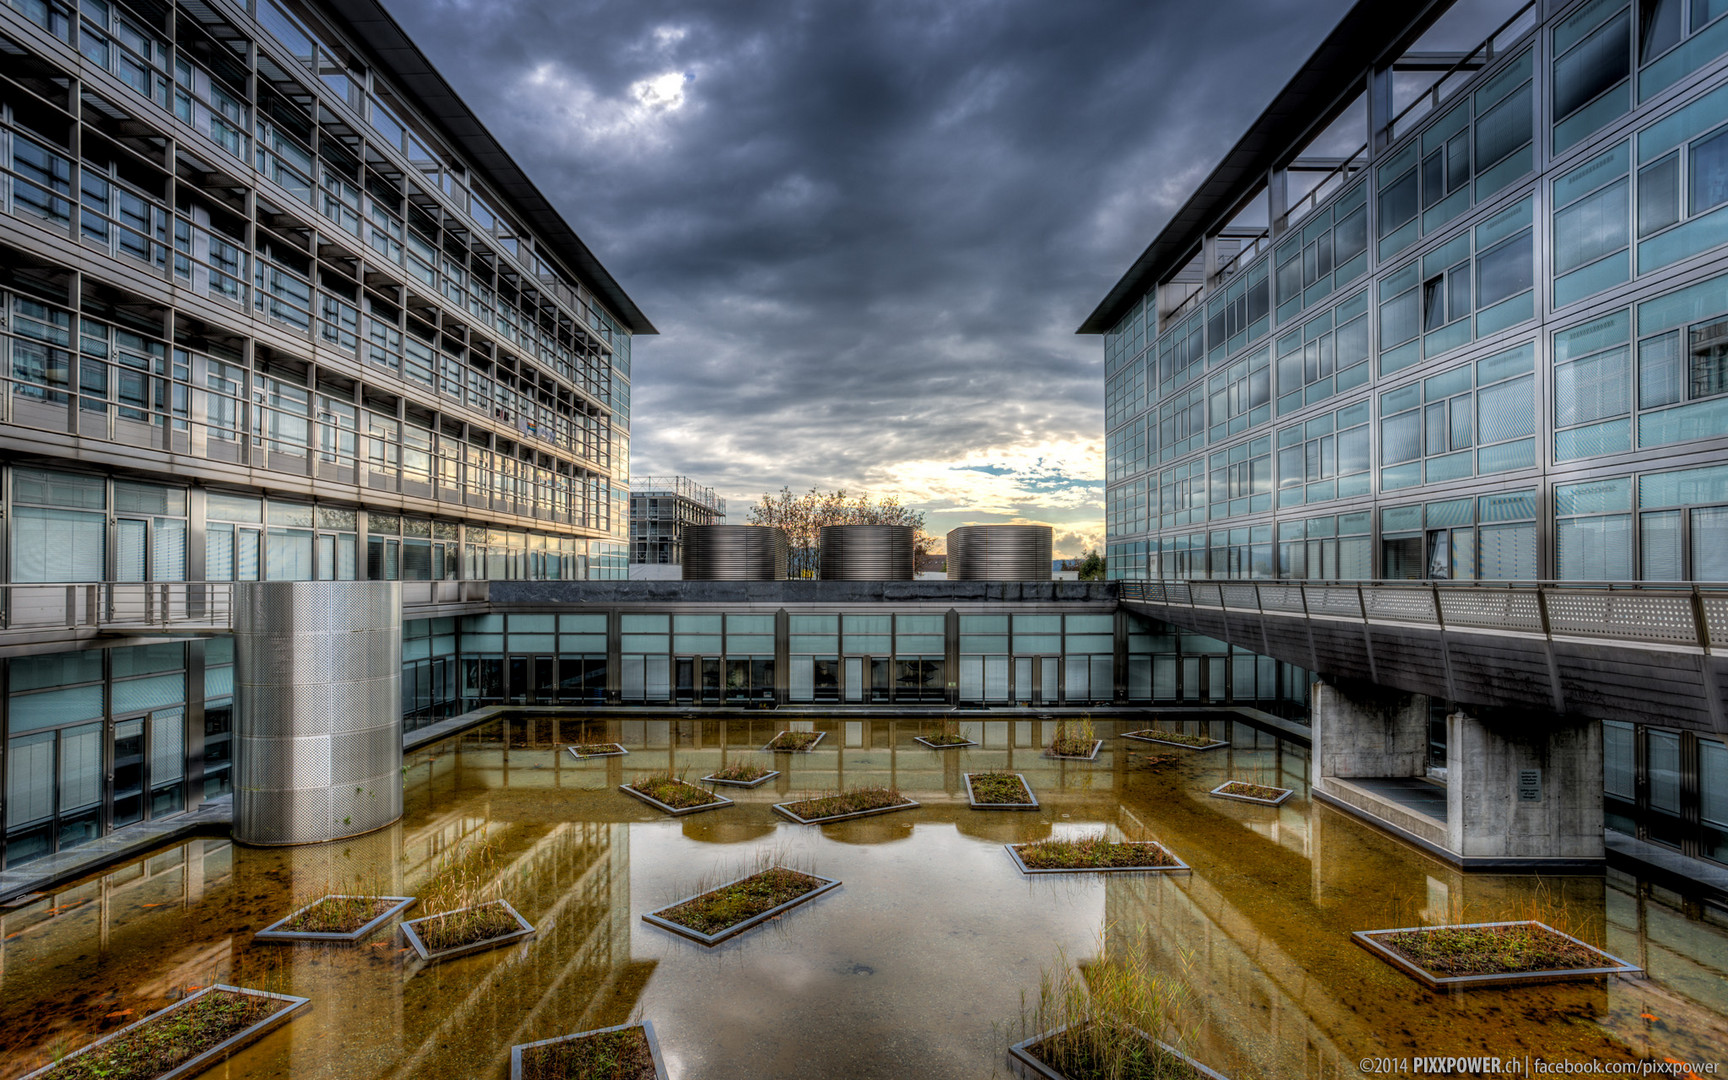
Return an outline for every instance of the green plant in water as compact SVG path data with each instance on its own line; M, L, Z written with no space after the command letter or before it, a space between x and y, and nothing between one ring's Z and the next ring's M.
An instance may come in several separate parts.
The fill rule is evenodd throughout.
M775 736L768 746L770 751L802 751L810 749L817 741L820 733L808 731L782 731Z
M661 917L704 934L714 934L812 891L823 884L819 879L795 870L776 866L761 870L745 878L703 893L673 907L656 913Z
M1176 859L1160 846L1149 842L1132 843L1107 840L1102 834L1079 838L1053 838L1015 847L1022 861L1031 869L1087 869L1140 867L1153 868L1176 865Z
M644 1028L635 1026L619 1031L602 1033L564 1041L523 1051L523 1080L654 1080L656 1075Z
M437 951L482 941L522 929L516 920L500 903L496 846L488 839L456 845L442 857L433 873L421 890L421 903L432 916L416 922L415 930L429 950Z
M773 770L752 761L733 763L711 774L715 779L742 782L750 782L765 776Z
M973 800L981 803L1002 804L1030 804L1033 800L1026 786L1018 775L1013 773L973 773L968 775Z
M944 719L938 730L922 737L927 743L937 746L945 746L962 745L971 741L958 731L958 721L951 719Z
M592 743L590 744L578 744L574 748L578 756L595 756L617 754L624 749L617 743Z
M1209 737L1157 728L1148 728L1132 733L1143 737L1190 747L1204 747L1211 746L1217 741Z
M1244 781L1231 781L1221 787L1220 793L1270 801L1278 799L1286 793L1285 789L1256 784Z
M1046 750L1051 754L1058 756L1086 757L1092 754L1096 740L1092 722L1088 714L1076 721L1062 719L1058 721L1055 735Z
M1028 1048L1033 1055L1071 1080L1192 1080L1199 1075L1185 1060L1159 1049L1154 1038L1170 1026L1187 993L1181 983L1152 971L1151 951L1144 948L1108 948L1107 937L1100 942L1101 957L1077 971L1061 956L1056 972L1043 972L1036 1004L1021 1006L1020 1039L1055 1032Z
M891 787L870 787L843 792L824 794L785 805L797 816L808 820L824 818L906 804L911 801Z
M682 809L719 802L719 797L685 780L683 770L676 774L669 770L639 775L629 786L636 791L675 809Z
M131 1031L90 1052L60 1060L52 1075L57 1080L153 1080L284 1008L288 1004L279 1000L218 990L203 995L195 1001L158 1019L150 1019Z

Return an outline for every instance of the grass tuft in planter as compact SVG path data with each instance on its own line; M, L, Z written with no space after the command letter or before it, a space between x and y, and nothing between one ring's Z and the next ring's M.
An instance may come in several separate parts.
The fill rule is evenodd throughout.
M623 785L619 789L673 816L680 816L733 805L731 800L684 781L681 774L676 775L668 770L641 775L629 784Z
M915 736L915 741L931 749L949 749L977 745L977 743L959 732L957 722L945 719L939 730L926 735Z
M591 743L572 745L566 748L578 760L597 757L627 756L628 752L620 743Z
M1537 920L1516 921L1354 932L1355 941L1432 988L1492 987L1634 973L1643 970Z
M1207 736L1156 728L1148 728L1124 734L1124 738L1140 741L1200 750L1208 750L1228 746L1227 742L1213 739Z
M260 941L355 943L390 919L417 903L413 897L332 894L324 896L260 931L255 936Z
M826 733L808 731L796 731L786 730L778 733L764 749L769 752L810 752L821 740Z
M1213 796L1231 800L1248 802L1268 806L1279 806L1293 795L1293 790L1241 781L1228 781L1208 792Z
M651 1023L643 1020L640 1024L629 1024L573 1034L512 1047L511 1080L668 1080Z
M777 770L773 770L753 761L745 761L732 764L701 778L705 782L738 787L754 788L780 774Z
M1103 741L1096 738L1090 717L1084 717L1079 721L1071 723L1065 719L1058 721L1056 733L1045 749L1045 755L1054 758L1094 760Z
M497 861L495 849L490 841L459 845L443 856L423 890L423 906L433 914L401 924L408 943L422 959L433 961L449 959L506 944L533 934L535 929L504 900L496 895Z
M1021 773L965 773L963 777L968 786L970 806L975 809L1004 809L1037 810L1040 806Z
M918 803L900 794L897 789L885 787L870 787L835 793L829 793L794 802L774 804L775 810L800 823L818 823L826 821L835 821L917 807Z
M1150 841L1111 841L1100 835L1077 838L1057 837L1032 843L1007 845L1008 850L1021 870L1026 873L1111 872L1118 871L1185 872L1190 868L1160 844Z
M1016 1074L1041 1080L1223 1080L1220 1076L1148 1034L1166 1029L1186 995L1180 985L1153 971L1149 954L1136 950L1125 953L1105 951L1100 943L1101 957L1077 972L1063 958L1057 973L1043 973L1036 1003L1023 1010L1019 1023L1022 1040L1009 1048L1008 1062Z
M840 881L777 865L767 865L746 876L705 891L643 916L644 921L706 945L712 946L776 917L783 912L839 887Z
M308 999L218 984L206 988L165 1009L110 1034L54 1064L29 1074L23 1080L165 1080L196 1075L307 1007Z

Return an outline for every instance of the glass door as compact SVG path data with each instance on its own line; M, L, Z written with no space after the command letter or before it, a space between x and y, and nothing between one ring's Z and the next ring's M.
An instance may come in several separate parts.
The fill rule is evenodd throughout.
M847 702L862 702L864 697L863 664L864 658L856 656L846 656L844 660L844 683L843 687L844 697Z
M1035 700L1033 657L1018 656L1013 658L1013 675L1012 696L1015 701L1029 703Z
M676 657L674 672L674 700L680 703L692 703L696 701L696 691L695 678L698 658L690 657Z
M114 721L111 732L108 780L111 809L110 828L117 828L140 821L145 815L144 795L146 788L145 718L141 716Z

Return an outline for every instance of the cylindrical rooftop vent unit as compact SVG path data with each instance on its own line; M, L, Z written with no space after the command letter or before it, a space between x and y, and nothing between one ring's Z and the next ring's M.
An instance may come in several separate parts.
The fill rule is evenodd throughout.
M820 531L820 577L825 580L882 581L907 581L915 578L915 547L913 526L852 524L823 527Z
M983 580L1046 581L1052 578L1053 533L1051 527L1039 525L978 525L955 528L946 537L947 578L951 580Z
M720 524L686 526L684 536L684 581L744 580L749 581L783 580L787 577L789 557L787 540L783 531L776 527Z

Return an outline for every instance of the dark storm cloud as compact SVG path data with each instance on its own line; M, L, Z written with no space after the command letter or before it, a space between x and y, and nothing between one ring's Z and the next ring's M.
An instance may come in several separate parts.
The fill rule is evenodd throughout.
M758 494L781 486L866 487L931 508L939 530L964 520L1044 519L1078 539L1102 536L1102 346L1072 331L1342 13L1342 0L881 2L536 2L413 4L397 0L391 10L663 332L635 348L632 461L637 473L685 473L733 498L733 521Z

